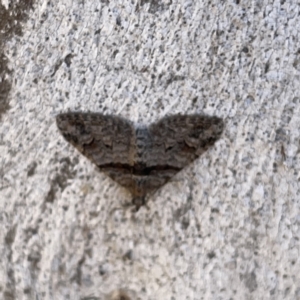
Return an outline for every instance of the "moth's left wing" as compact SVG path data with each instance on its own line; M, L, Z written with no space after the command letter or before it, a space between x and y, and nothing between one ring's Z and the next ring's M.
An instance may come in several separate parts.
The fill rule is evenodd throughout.
M224 127L223 121L221 118L195 114L193 115L175 115L163 118L156 123L150 125L149 130L152 142L151 153L149 153L147 161L147 167L157 166L157 169L173 169L178 171L186 166L198 157L217 141L220 137Z

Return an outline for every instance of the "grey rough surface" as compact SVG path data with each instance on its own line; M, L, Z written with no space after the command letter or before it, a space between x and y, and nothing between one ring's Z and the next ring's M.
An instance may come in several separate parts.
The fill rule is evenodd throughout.
M300 299L299 240L300 236L299 189L300 153L299 149L300 105L299 87L300 61L299 47L300 33L299 5L294 1L194 1L62 1L40 1L25 24L23 37L7 42L6 53L13 71L10 109L3 115L0 130L0 220L1 224L0 299L93 299L116 298L122 292L132 299ZM71 110L118 114L135 122L151 123L168 114L201 112L226 119L226 127L222 138L196 161L177 175L154 196L149 203L135 214L121 206L130 199L129 194L78 154L58 133L54 115Z

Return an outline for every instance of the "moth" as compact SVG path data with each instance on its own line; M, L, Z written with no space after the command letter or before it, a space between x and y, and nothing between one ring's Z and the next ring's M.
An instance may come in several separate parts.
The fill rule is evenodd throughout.
M219 139L223 130L224 124L221 118L197 114L189 115L174 115L165 117L149 126L134 123L119 116L94 113L69 112L56 115L57 126L64 137L68 141L95 164L100 170L104 172L115 181L129 190L133 196L132 201L138 211L141 205L145 204L145 198L148 193L152 193L165 184L169 179L203 153Z

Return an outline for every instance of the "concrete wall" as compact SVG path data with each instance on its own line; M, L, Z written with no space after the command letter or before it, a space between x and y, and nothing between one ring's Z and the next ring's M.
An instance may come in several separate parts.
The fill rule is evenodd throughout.
M181 0L47 1L36 1L23 23L22 35L13 34L6 40L2 37L2 52L7 62L1 77L11 88L4 98L0 128L0 235L1 239L0 274L0 299L19 299L163 299L300 299L299 244L300 232L299 191L300 167L299 134L300 122L300 18L298 1L219 1ZM167 115L178 113L203 113L224 118L225 128L222 138L202 156L180 172L167 184L150 197L148 204L135 213L127 205L131 198L129 193L101 172L62 138L55 124L55 114L68 111L88 111L120 115L133 121L149 124ZM9 1L4 1L1 10L9 9Z

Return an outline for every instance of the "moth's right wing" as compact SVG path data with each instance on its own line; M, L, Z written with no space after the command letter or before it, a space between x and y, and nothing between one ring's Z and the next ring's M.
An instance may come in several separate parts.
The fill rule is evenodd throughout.
M163 118L156 123L150 125L149 130L152 140L152 152L149 157L153 157L152 161L148 160L148 166L153 165L170 167L180 169L186 166L203 153L219 139L222 133L224 127L224 123L222 119L214 116L210 116L194 114L195 115L175 115Z

